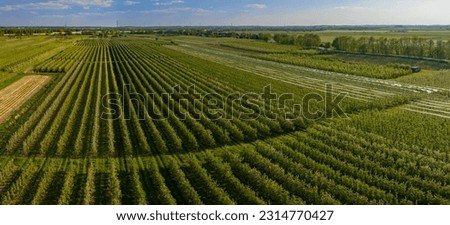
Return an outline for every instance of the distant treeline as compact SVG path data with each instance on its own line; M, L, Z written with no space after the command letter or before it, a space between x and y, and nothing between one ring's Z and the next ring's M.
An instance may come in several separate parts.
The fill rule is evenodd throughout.
M64 33L71 34L69 33L76 31L72 29L68 29L53 27L55 28L8 28L0 29L0 35L5 35L26 36L30 36L34 34L40 34L59 33Z
M71 35L75 34L84 35L90 35L105 36L110 35L110 36L126 34L153 34L154 32L153 30L145 29L133 29L129 30L109 28L92 28L86 27L82 28L78 28L70 27L72 28L58 27L28 27L24 28L0 28L0 36L8 35L9 36L30 36L38 34L40 35L43 34L52 34Z
M216 37L221 37L243 39L249 39L260 40L268 42L275 42L280 44L289 45L295 45L304 48L312 48L319 47L322 43L320 36L316 34L309 33L302 35L296 35L284 33L278 33L274 34L266 32L257 33L245 32L223 31L208 30L188 29L183 30L160 30L155 33L159 35L170 36L184 35L191 36ZM331 46L331 42L327 45Z
M319 47L322 43L320 36L316 34L311 34L307 33L309 34L299 35L278 34L274 34L273 39L274 41L280 44L295 45L305 48L312 48Z
M426 58L443 59L450 59L450 41L437 41L416 37L393 38L391 39L385 38L363 37L357 38L346 36L336 38L331 45L337 50L352 52L368 53L390 55L402 55Z

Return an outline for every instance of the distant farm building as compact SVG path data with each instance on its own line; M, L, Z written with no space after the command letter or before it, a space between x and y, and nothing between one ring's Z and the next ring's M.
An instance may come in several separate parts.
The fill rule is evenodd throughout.
M65 36L66 34L66 32L53 32L49 34L52 36Z

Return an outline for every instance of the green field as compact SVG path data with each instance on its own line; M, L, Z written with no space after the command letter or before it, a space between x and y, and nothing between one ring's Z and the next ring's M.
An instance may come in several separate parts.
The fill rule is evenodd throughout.
M433 71L427 70L429 71L424 71L421 73L399 78L397 80L401 82L410 83L420 85L424 85L434 87L444 88L449 89L450 87L450 81L449 83L450 76L450 72L447 68L447 70Z
M29 38L13 40L1 39L0 45L11 52L19 46L30 46L28 54L22 53L10 59L4 54L0 55L0 67L14 72L0 72L0 89L16 80L26 71L52 76L52 81L0 126L0 204L126 204L272 204L276 205L319 204L450 204L450 92L448 71L433 67L416 74L385 62L360 61L291 46L255 41L224 38L132 36L129 37L68 39ZM270 85L273 94L291 94L294 98L281 106L278 102L266 102L258 96ZM347 95L339 105L345 113L333 112L327 117L316 112L328 113L324 99L335 98L343 92ZM392 32L392 35L423 35L432 38L444 37L446 33ZM296 109L305 97L315 96L307 108ZM342 32L321 33L323 41L334 35L343 36ZM329 96L325 91L326 84L331 84L334 92ZM390 32L379 31L379 36L390 36ZM241 98L220 98L229 95Z
M20 73L2 72L0 72L0 89L2 89L6 87L16 81L20 78L22 74Z
M33 73L32 69L35 64L43 61L64 50L76 40L75 38L69 38L63 39L48 37L18 37L12 38L0 37L0 45L3 49L0 53L0 89L1 89L11 84L21 78L25 73Z

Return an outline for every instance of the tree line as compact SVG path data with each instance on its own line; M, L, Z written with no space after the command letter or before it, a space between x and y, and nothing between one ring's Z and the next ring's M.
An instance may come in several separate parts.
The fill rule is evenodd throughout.
M155 32L156 35L171 36L183 35L190 36L200 36L204 37L225 38L248 39L265 41L266 42L275 42L279 44L288 45L294 45L299 46L303 48L312 48L319 47L322 43L320 36L316 34L309 33L302 35L282 33L276 33L274 34L266 32L256 33L249 32L229 31L223 31L203 29L184 29L182 30L160 30Z
M382 37L378 38L372 37L362 37L358 38L347 36L342 36L334 39L332 46L337 50L355 52L391 55L401 55L419 57L441 59L450 59L450 41L443 41L441 40L437 41L418 37L388 38Z

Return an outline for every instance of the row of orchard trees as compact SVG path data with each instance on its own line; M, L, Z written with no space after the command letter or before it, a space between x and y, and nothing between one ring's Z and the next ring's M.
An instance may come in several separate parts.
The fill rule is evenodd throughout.
M323 125L316 124L303 131L251 143L231 146L204 152L173 155L162 155L146 157L124 157L120 159L56 159L45 162L41 159L22 161L12 160L2 163L0 174L0 204L138 204L164 205L177 204L276 204L280 205L293 204L359 204L449 204L450 160L444 151L430 151L406 144L396 143L377 135L350 127L345 122L341 124Z
M87 155L120 154L130 155L186 152L217 147L237 142L246 142L256 140L260 137L270 136L298 129L304 124L302 118L288 120L280 116L272 120L262 115L271 113L279 115L284 115L280 108L267 109L262 101L244 105L238 103L232 99L217 102L223 116L218 118L204 109L212 108L205 103L204 99L199 100L192 94L186 92L193 84L198 93L216 93L220 96L226 96L244 90L238 85L225 85L218 80L218 85L212 85L207 74L190 68L172 56L162 53L164 48L134 39L130 42L125 39L86 39L66 51L35 67L35 71L52 72L64 69L68 71L42 101L27 121L9 135L6 147L8 155L19 151L25 155L35 154L78 157ZM100 119L104 109L103 100L119 102L108 106L118 112L125 112L116 119L111 115L105 120ZM219 97L205 94L207 100L221 99ZM247 114L251 109L258 117L253 119ZM243 96L242 99L249 103L251 96ZM173 93L168 100L164 100L166 93ZM121 97L113 97L106 93L115 93ZM145 93L154 93L154 97L147 97ZM208 66L203 63L199 66Z
M335 49L344 51L368 53L383 54L402 55L420 57L424 57L440 59L450 59L450 41L444 41L440 40L438 41L417 37L406 37L397 39L395 38L390 39L383 37L378 38L372 37L362 37L358 38L347 36L336 37L332 44Z

